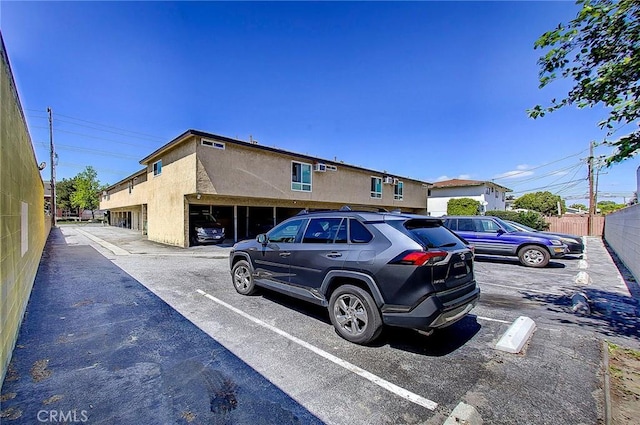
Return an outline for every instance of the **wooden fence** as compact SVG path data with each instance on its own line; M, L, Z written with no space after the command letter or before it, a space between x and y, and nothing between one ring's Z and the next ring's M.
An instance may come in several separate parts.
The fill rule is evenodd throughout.
M560 217L545 217L546 222L550 224L549 231L576 235L581 236L589 236L588 229L588 216L586 215L578 216L567 215ZM594 216L593 229L591 236L603 236L604 223L605 217L598 215Z

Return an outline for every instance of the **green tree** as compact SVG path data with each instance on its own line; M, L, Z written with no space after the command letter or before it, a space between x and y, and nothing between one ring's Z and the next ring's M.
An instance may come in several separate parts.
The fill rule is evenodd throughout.
M75 179L74 178L70 179L63 179L56 183L55 187L56 193L56 206L63 211L63 215L66 212L70 212L70 210L75 209L77 215L77 208L72 205L71 197L75 190Z
M571 208L587 211L588 209L587 205L576 203L569 206Z
M633 156L640 150L640 131L637 126L640 113L640 0L579 0L575 3L581 7L576 17L567 24L560 24L556 29L546 32L535 42L534 49L549 49L538 61L540 67L539 80L541 89L560 77L573 80L573 87L562 100L551 99L550 106L544 107L538 105L528 111L530 117L537 118L569 105L575 105L579 108L592 107L600 105L610 109L608 117L598 123L599 127L608 130L604 142L617 148L614 154L606 159L608 166ZM630 124L634 130L615 141L607 141L619 129Z
M600 213L604 215L605 215L618 210L627 206L624 204L616 204L615 202L611 201L601 201L597 203L597 207Z
M558 203L560 201L561 213L565 213L566 209L565 203L559 195L554 195L550 192L546 191L531 193L526 194L516 199L513 204L514 208L531 210L536 211L548 216L554 215L558 215Z
M92 218L94 218L94 211L99 208L100 194L102 187L97 177L97 173L93 167L87 166L84 170L74 177L75 186L75 190L70 196L72 206L80 208L82 210L91 210L92 214Z
M546 222L543 215L534 211L513 211L493 210L485 212L485 215L498 217L504 220L508 220L523 224L534 229L542 231L549 229L549 223Z
M476 200L469 198L453 198L448 201L447 206L447 215L478 215L480 207L480 202Z

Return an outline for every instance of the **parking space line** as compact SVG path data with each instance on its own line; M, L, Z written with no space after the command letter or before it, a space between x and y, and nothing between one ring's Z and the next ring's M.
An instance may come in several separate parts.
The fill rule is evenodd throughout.
M544 291L533 289L519 287L515 287L511 286L498 284L483 282L477 282L482 285L492 286L509 289L516 291L522 291L538 293L542 294L555 295L562 296L566 294L558 292L550 291Z
M506 324L509 324L513 322L499 319L495 319L481 316L476 316L476 318L482 320L486 321L495 322Z
M394 384L355 365L333 355L286 332L261 320L256 318L233 306L199 289L198 288L197 292L212 301L271 331L280 335L301 346L359 376L364 378L388 391L389 391L407 400L430 410L435 410L439 404Z

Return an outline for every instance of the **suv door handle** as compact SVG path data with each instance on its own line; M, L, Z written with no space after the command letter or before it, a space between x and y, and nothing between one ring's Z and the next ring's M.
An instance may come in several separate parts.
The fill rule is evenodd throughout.
M281 257L287 257L291 255L291 253L289 252L284 251L286 252L282 252L278 255Z
M338 252L332 252L328 254L327 253L327 257L332 258L337 258L342 256L342 254Z

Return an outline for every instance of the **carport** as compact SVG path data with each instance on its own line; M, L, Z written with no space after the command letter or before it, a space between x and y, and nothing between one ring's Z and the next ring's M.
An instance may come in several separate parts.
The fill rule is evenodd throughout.
M188 231L189 233L193 226L193 222L207 214L214 216L219 223L224 226L227 239L236 242L240 240L255 238L258 234L266 232L282 221L299 213L301 208L280 207L272 206L251 206L200 204L195 204L191 203L188 207L189 214Z

